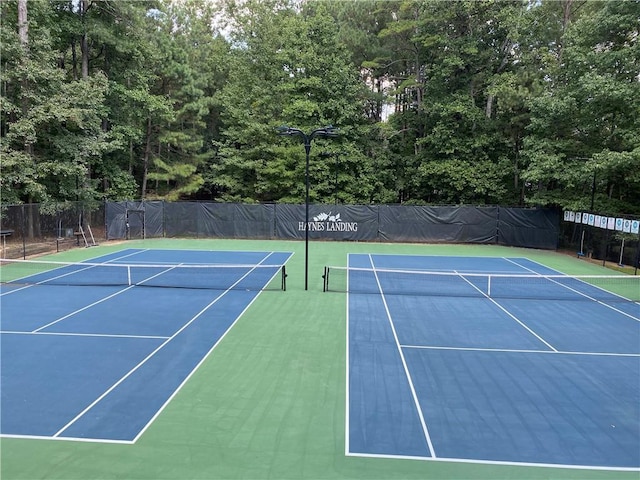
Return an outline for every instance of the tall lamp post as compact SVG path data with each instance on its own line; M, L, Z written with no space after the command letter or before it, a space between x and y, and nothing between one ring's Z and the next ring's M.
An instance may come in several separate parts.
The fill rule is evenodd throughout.
M315 129L308 133L306 133L299 129L287 126L281 126L276 128L278 135L285 136L298 136L303 138L306 157L305 178L306 189L305 202L305 290L308 290L308 254L309 232L309 192L310 188L309 183L309 163L312 140L317 137L336 137L338 133L337 129L330 125L324 127Z

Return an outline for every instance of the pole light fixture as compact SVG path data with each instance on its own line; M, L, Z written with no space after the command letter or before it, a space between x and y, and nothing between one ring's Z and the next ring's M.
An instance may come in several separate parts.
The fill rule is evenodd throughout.
M309 233L309 192L310 188L309 179L309 165L311 146L313 139L319 137L338 137L338 130L331 125L315 129L307 133L299 129L283 125L276 128L278 135L283 136L297 136L303 139L306 157L305 176L305 184L306 188L305 201L305 290L308 290L308 255Z

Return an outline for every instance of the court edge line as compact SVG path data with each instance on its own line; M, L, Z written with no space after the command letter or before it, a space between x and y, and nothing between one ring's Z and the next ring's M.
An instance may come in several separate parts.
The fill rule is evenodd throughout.
M377 257L402 257L425 256L439 257L444 256L448 258L466 259L470 258L483 259L502 259L507 258L503 256L491 255L444 255L437 253L427 254L413 253L402 253L398 254L394 253L373 253ZM381 242L380 245L386 245L397 246L399 243L387 242ZM367 255L364 253L355 253L355 255ZM525 257L519 256L514 258L527 258Z
M350 333L349 328L349 303L350 299L349 292L349 275L347 275L346 284L346 304L345 306L346 314L345 318L346 322L345 332L346 330L346 348L345 352L346 356L345 361L345 435L345 455L348 455L350 448L350 397L349 393L350 379L350 352L349 345L350 341L349 337ZM350 265L350 258L351 254L347 253L347 265Z
M247 310L256 300L263 291L258 291L254 297L236 318L220 337L203 357L189 373L172 394L168 398L134 438L130 443L136 443L138 440L146 431L169 404L191 377L200 367L227 334L231 330L244 314ZM268 280L267 285L276 278L279 272L275 272L273 276ZM274 253L281 253L271 251L260 263ZM286 264L293 254L289 254L289 255L283 264ZM224 292L226 294L230 289Z
M402 348L416 349L437 350L466 351L491 352L502 353L524 353L547 354L567 355L586 356L599 356L640 358L640 354L628 353L598 352L561 351L514 349L499 349L470 347L457 347L435 346L413 345L401 345Z
M405 373L419 418L431 457L437 458L426 423L419 400L417 396L413 382L402 350L388 305L376 271L372 255L369 253L369 260L374 270L374 274L380 293L387 316L388 321L391 327L393 335L396 345Z
M577 465L544 463L522 462L483 460L440 457L433 458L431 457L409 456L350 452L345 456L352 457L373 458L403 460L414 460L428 462L457 463L468 464L497 465L523 467L534 467L564 469L577 470L610 471L613 472L640 472L640 467L626 467Z
M119 440L99 439L93 438L71 437L56 437L37 435L28 435L6 434L0 434L0 438L15 439L59 441L79 442L90 443L119 444L131 445L133 442L129 440Z
M164 336L142 335L114 334L86 333L60 332L30 332L20 331L0 330L0 334L30 335L42 335L65 336L97 337L118 338L147 339L167 339L170 337Z
M250 270L233 284L231 287L220 294L170 337L155 349L137 365L126 374L83 410L80 413L53 435L53 438L57 438L67 429L87 413L96 405L130 376L141 367L159 351L173 339L190 325L207 310L231 290L231 288L244 279L253 270Z
M601 300L599 300L560 283L552 279L551 281L585 297L618 313L640 322L640 317L637 317L627 312L620 310L612 305ZM604 289L595 285L590 285L593 287L611 294L612 295L633 303L640 305L640 302L634 302L622 296ZM528 271L538 275L544 275L518 263L512 259L505 257L503 258ZM559 271L549 267L536 261L525 258L524 259L556 272L560 274L565 275L570 279L570 275ZM620 275L621 278L624 278L624 275Z
M203 248L188 248L184 249L178 248L170 248L166 247L164 248L150 248L140 249L130 248L127 250L149 250L165 252L173 252L177 251L192 252L202 252L209 253L213 252L238 253L261 254L268 253L263 250L215 250ZM292 252L280 251L273 251L269 253L290 253Z

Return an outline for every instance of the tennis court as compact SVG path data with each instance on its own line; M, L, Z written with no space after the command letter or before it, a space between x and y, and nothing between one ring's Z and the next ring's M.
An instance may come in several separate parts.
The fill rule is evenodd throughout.
M574 468L638 469L640 465L640 323L639 284L637 278L569 277L526 258L485 258L434 256L353 254L348 257L348 268L330 267L325 270L325 290L348 291L346 455L531 465L551 465Z
M3 436L72 439L108 442L135 442L261 291L267 288L285 288L284 266L292 254L285 252L234 252L127 249L79 263L16 261L3 265L2 304L2 387L1 432Z
M607 308L604 321L591 320L604 331L581 337L565 330L564 344L544 330L536 332L559 352L513 332L508 321L486 314L482 323L466 317L468 306L484 312L477 294L412 294L406 283L398 294L379 276L421 406L435 455L431 456L421 425L414 427L414 397L391 391L394 402L363 406L406 427L399 440L398 430L381 422L356 424L354 378L352 337L358 330L349 304L357 297L370 299L371 325L361 324L357 340L363 353L369 346L361 336L387 333L390 324L376 283L365 277L367 294L323 293L323 266L346 265L349 257L369 260L372 253L376 269L423 269L412 259L426 257L442 262L465 258L463 271L524 273L520 268L495 266L493 258L528 258L536 272L600 275L609 271L575 258L553 252L494 246L311 242L309 261L309 290L304 289L305 251L303 242L285 241L155 239L102 245L42 258L47 261L81 263L97 272L102 264L118 264L100 275L102 286L93 277L82 281L69 265L48 265L58 274L39 278L25 270L19 275L31 277L22 285L5 283L8 270L2 267L2 392L11 378L13 395L24 393L21 404L2 398L1 475L3 479L59 478L85 480L89 478L176 479L180 478L377 479L441 478L454 479L636 479L640 468L619 466L621 459L633 465L627 445L621 454L597 448L591 460L606 456L605 467L591 461L542 458L553 446L528 441L545 438L526 410L521 425L514 425L511 401L527 410L579 382L592 388L584 375L596 380L618 385L627 381L622 401L637 393L638 354L624 350L640 342L636 329L626 335L608 326L612 319ZM580 310L606 307L593 300L495 298L528 312L530 303L548 305L558 324L579 323L578 331L590 324L587 318L575 319L571 304L580 303ZM223 264L246 264L231 280L211 285L209 280L183 288L189 267ZM529 458L495 459L493 428L505 433ZM398 348L383 350L393 367L383 381L407 389L406 373L397 367ZM640 429L637 406L620 403L619 417L636 419L633 433L622 423L616 424L637 445ZM286 264L286 291L282 291L284 272L250 273L252 285L234 282L253 267ZM558 403L558 423L576 419L574 397ZM382 394L381 385L367 380L363 369L360 383L369 396ZM139 364L138 368L60 434L55 435ZM619 310L638 308L638 303L615 300L609 305ZM386 450L364 451L371 437ZM450 273L452 264L431 265L431 269ZM572 438L561 449L584 448ZM30 333L77 310L75 314L34 333ZM155 355L143 360L169 337L169 341ZM593 413L593 408L578 419L584 425ZM119 290L126 290L107 301L95 302ZM433 385L443 385L438 397L432 396ZM588 427L583 435L598 435L598 429ZM143 376L154 398L141 388ZM455 430L466 425L466 440ZM190 320L213 301L212 305L190 324ZM421 318L411 313L417 308L426 312ZM161 272L169 268L177 283ZM559 305L566 305L567 313L556 314ZM385 449L390 444L413 450ZM117 414L103 422L108 409ZM512 306L506 306L515 317L521 314ZM581 401L588 407L599 398ZM370 356L369 373L377 360ZM508 454L519 453L510 444ZM473 281L482 290L480 278ZM494 407L493 417L485 412Z

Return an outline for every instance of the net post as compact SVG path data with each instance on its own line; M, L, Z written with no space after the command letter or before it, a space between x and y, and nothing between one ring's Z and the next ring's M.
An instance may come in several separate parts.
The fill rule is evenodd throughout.
M490 297L491 297L491 280L492 276L490 275L488 275L487 278L487 296Z
M323 292L327 292L328 288L328 284L329 270L328 266L325 266L322 278L323 278Z
M127 283L130 287L132 285L131 280L131 266L129 265L127 265Z
M286 276L287 278L286 270L286 266L284 265L282 265L281 270L282 280L281 282L283 291L286 291Z

